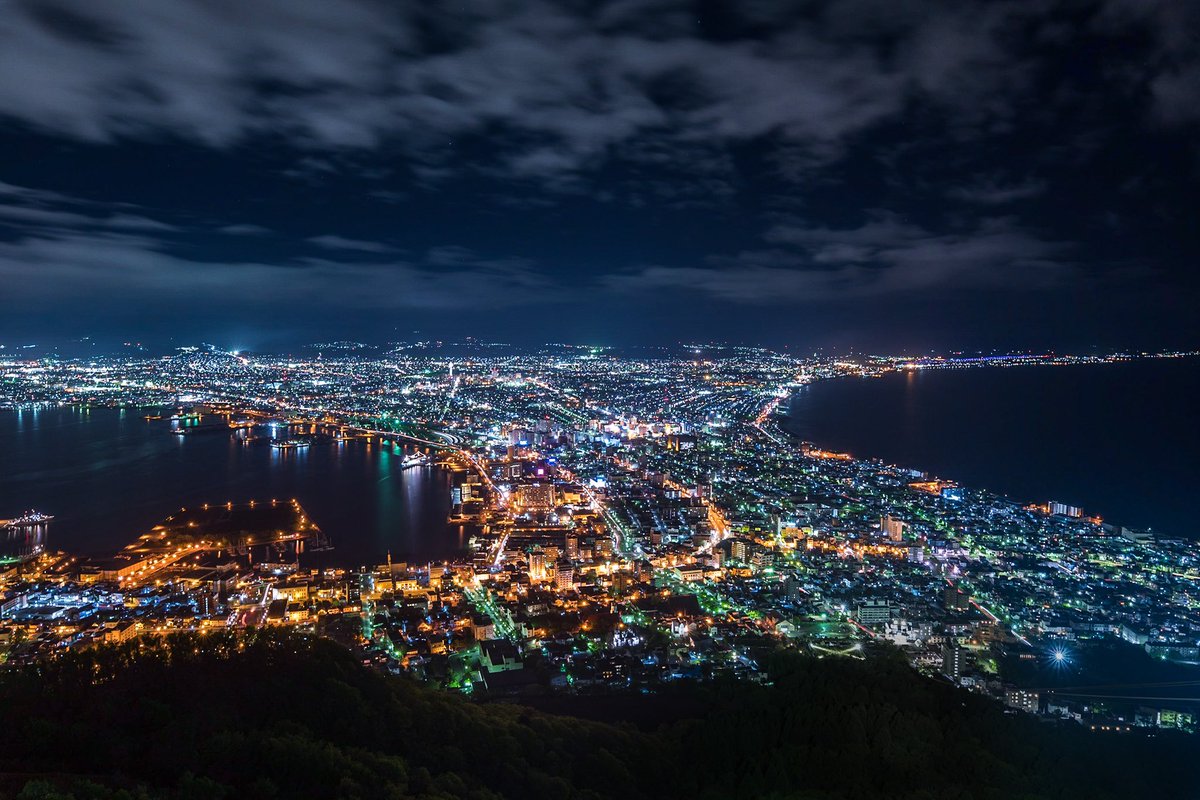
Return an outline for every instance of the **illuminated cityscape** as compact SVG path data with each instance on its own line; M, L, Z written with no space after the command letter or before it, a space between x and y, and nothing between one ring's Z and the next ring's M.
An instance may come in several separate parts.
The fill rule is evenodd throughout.
M469 553L442 562L345 564L296 498L274 498L183 509L108 558L78 557L53 548L53 522L31 516L6 523L11 539L38 529L38 545L10 546L0 603L6 660L16 663L131 637L278 625L314 632L352 647L380 668L465 693L614 690L653 691L680 679L761 678L761 658L780 645L821 657L868 658L884 642L900 649L913 666L1030 713L1072 718L1090 726L1195 728L1193 707L1094 701L1087 693L1017 685L1009 674L1027 660L1067 665L1076 650L1121 640L1158 659L1184 663L1200 661L1200 545L1117 522L1109 523L1059 500L1027 504L910 469L819 449L787 433L785 400L794 390L821 379L909 370L1116 363L1148 356L944 358L797 358L762 349L701 345L637 355L558 345L526 353L500 346L422 344L377 351L355 348L284 358L190 346L163 358L13 359L3 360L3 403L25 415L61 403L134 408L165 435L213 435L276 448L365 447L396 454L402 469L440 469L451 473L449 522L469 528Z
M1200 796L1200 424L1200 225L1200 3L1183 0L476 0L451 3L392 0L9 0L0 15L0 610L0 800L1102 800Z

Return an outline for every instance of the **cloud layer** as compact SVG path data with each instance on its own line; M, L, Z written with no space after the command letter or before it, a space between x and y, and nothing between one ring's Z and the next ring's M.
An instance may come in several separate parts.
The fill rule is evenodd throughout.
M963 289L1044 289L1070 277L1074 270L1062 260L1069 245L1041 239L1004 218L987 219L978 228L940 235L905 222L885 212L876 212L871 220L858 228L842 230L781 224L768 232L767 241L784 246L773 250L751 251L698 268L649 267L605 279L610 287L626 292L681 291L704 293L723 300L759 304L822 302L890 296L901 302L912 299L912 292Z
M255 314L275 300L343 309L441 313L541 305L591 307L617 327L632 301L665 291L712 307L794 304L884 304L923 295L991 297L1071 286L1080 297L1121 275L1177 297L1196 295L1195 279L1145 254L1200 254L1182 209L1200 166L1194 138L1200 119L1200 15L1195 4L1162 0L890 0L690 2L683 0L482 0L455 5L367 0L185 0L151 3L13 0L0 18L0 134L21 146L0 175L0 297L10 309L58 300L99 306L164 299ZM183 175L204 159L228 171L192 177L217 200L195 201ZM55 171L56 154L88 159L90 179ZM161 174L137 160L142 150L168 153Z
M486 258L460 246L443 246L413 257L386 243L324 234L294 243L262 227L242 224L182 227L135 213L107 213L106 205L10 184L0 184L0 233L16 234L0 240L0 274L3 278L3 301L9 309L68 307L84 302L130 309L149 304L165 309L231 306L243 312L293 303L297 309L452 310L520 304L532 294L551 299L556 288L523 258ZM196 239L236 239L247 236L275 238L274 258L262 261L200 259L189 244Z
M275 0L128 4L60 0L29 0L10 4L0 21L0 114L46 131L96 141L174 136L222 148L267 135L310 150L402 147L409 158L432 167L458 163L452 143L461 136L504 141L481 165L542 179L596 167L614 154L636 159L650 141L705 148L771 136L800 147L808 158L825 159L840 153L847 138L919 106L947 112L948 127L965 132L1010 124L1014 104L1028 92L1037 65L1026 41L1057 34L1059 3L893 3L853 0L832 4L757 2L730 4L719 17L704 19L690 2L624 1L596 4L492 0L441 12L435 4L399 4L376 1ZM1091 4L1092 27L1142 29L1155 38L1154 61L1113 65L1140 70L1130 91L1149 86L1158 118L1170 122L1193 117L1200 59L1180 43L1177 27L1189 16L1175 3L1121 2Z

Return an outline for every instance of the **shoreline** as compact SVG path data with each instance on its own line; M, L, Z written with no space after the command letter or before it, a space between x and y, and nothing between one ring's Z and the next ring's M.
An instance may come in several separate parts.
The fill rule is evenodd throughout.
M1010 369L1056 367L1096 367L1119 366L1166 359L1200 362L1200 354L1189 352L1178 354L1156 354L1116 358L1108 357L1086 360L1050 361L1042 359L1014 363L1010 361L981 363L973 363L969 365L940 364L911 368L898 367L873 373L832 375L818 378L791 392L778 404L789 409L794 402L803 400L802 390L822 384L847 383L849 378L889 378L916 372L930 371ZM775 412L766 420L778 434L794 446L808 446L821 453L836 453L864 464L874 463L905 471L915 471L932 480L944 480L969 491L978 492L1027 507L1040 501L1022 497L1019 493L994 489L987 483L979 481L962 482L950 471L943 475L917 465L899 460L894 461L883 456L869 455L834 447L830 442L823 443L815 437L809 437L795 431L787 424L792 415ZM1200 530L1197 536L1189 536L1173 530L1168 525L1161 528L1150 526L1145 530L1152 530L1161 538L1188 541L1200 540ZM1107 515L1100 517L1100 510L1087 506L1088 510L1105 524L1128 528L1141 525L1139 521L1112 523Z
M211 496L195 493L193 483L182 483L171 493L153 498L145 497L110 507L101 496L100 527L95 529L89 519L95 511L90 501L73 509L59 500L57 520L50 533L50 548L82 557L105 558L122 549L178 508L230 502L238 504L278 497L298 497L305 506L321 508L334 505L340 497L334 489L321 487L321 476L360 470L358 457L338 469L328 451L341 445L333 441L315 442L311 449L323 452L318 462L312 462L307 449L303 450L307 465L319 469L315 477L292 479L290 470L282 473L268 466L282 459L295 459L298 451L238 445L232 429L194 437L195 450L181 449L183 481L187 476L202 473L206 465L224 470L222 456L213 454L214 448L224 454L227 440L237 447L230 452L237 457L238 470L248 476L244 484L214 485ZM72 420L71 429L99 423L108 427L100 436L110 443L133 432L134 438L125 442L125 449L132 448L142 454L132 463L140 469L146 457L156 464L173 465L175 448L154 443L173 440L165 421L144 421L132 406L85 407L78 404L55 404L41 409L53 428L55 415ZM333 528L333 550L308 555L315 565L352 569L382 563L387 553L382 548L376 556L359 556L354 553L370 549L375 533L352 526L332 520L326 507L322 528ZM392 546L393 558L422 563L462 560L469 550L466 545L451 547L460 528L465 528L468 536L476 523L452 518L449 511L427 530L429 540L447 543L431 554L425 546L411 551ZM379 450L382 437L411 452L419 446L397 433L379 432L364 452ZM415 471L428 474L419 482L449 480L453 471L437 462ZM14 513L31 504L49 506L49 502L35 497L28 502L15 483L8 499ZM106 468L114 471L102 481L104 485L120 484L120 475L130 462L122 461ZM37 481L70 482L72 478L58 474L47 477L39 468ZM370 496L371 475L366 475L360 485L362 497ZM396 468L391 479L403 481L410 471ZM8 412L13 415L11 425L15 426L16 409L0 408L0 422ZM377 461L369 468L378 479L383 465ZM63 469L69 473L79 472L75 466L64 464ZM90 483L98 473L75 479ZM424 510L426 501L424 493L416 504ZM275 478L283 480L290 488L274 485ZM367 446L366 435L353 441ZM162 512L156 517L148 512L156 507ZM124 435L118 432L121 424L128 426ZM152 446L148 455L138 447ZM118 421L122 412L126 415L124 424ZM190 437L177 437L181 444ZM137 409L159 408L139 405ZM32 477L24 485L33 486ZM53 448L58 445L38 445Z

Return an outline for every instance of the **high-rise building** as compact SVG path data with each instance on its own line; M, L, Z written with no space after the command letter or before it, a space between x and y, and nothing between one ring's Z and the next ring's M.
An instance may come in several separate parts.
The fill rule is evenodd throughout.
M774 551L763 548L756 548L751 557L750 562L756 567L763 569L774 566L775 561L775 555Z
M948 677L956 683L960 681L963 673L965 650L954 641L949 641L943 646L942 661L942 673Z
M749 545L751 543L744 539L738 537L729 540L729 552L732 559L738 561L747 562L750 550Z
M1083 516L1083 510L1082 508L1056 501L1049 501L1048 508L1050 514L1075 518L1079 518Z
M564 561L560 561L556 564L555 571L555 586L557 590L564 591L573 588L574 584L574 567L570 562Z
M1039 696L1037 692L1013 687L1005 690L1005 702L1008 706L1032 713L1037 713L1039 706Z
M944 606L947 611L954 612L964 612L970 610L970 595L953 585L948 585L944 591Z
M893 516L889 513L882 516L880 522L880 530L891 540L897 542L903 541L903 537L908 525L905 521Z
M628 591L634 583L635 577L632 573L625 571L619 571L612 576L612 588L615 593L622 594Z
M529 553L529 575L532 580L545 580L547 571L546 568L546 554L541 548L537 548Z
M856 608L856 616L860 624L868 627L887 624L891 619L892 605L887 599L866 599L859 602Z

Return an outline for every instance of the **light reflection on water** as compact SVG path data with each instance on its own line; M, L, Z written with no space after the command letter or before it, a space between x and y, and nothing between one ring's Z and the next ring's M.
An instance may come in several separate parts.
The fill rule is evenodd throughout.
M908 371L877 378L843 378L809 385L792 396L786 428L823 448L921 470L974 487L994 490L1024 501L1061 500L1131 527L1151 527L1169 534L1200 538L1193 507L1194 487L1200 483L1200 426L1195 424L1194 403L1200 392L1200 358L1148 360L1105 365Z
M47 546L79 553L112 553L183 505L296 497L335 547L323 560L348 566L381 562L390 549L395 559L436 560L454 557L466 543L466 536L447 524L451 476L440 468L400 468L403 451L361 440L316 442L307 448L280 450L265 444L270 432L262 428L263 442L246 444L241 437L223 432L172 435L168 420L146 421L137 410L56 408L0 410L0 518L14 517L31 507L55 516Z

